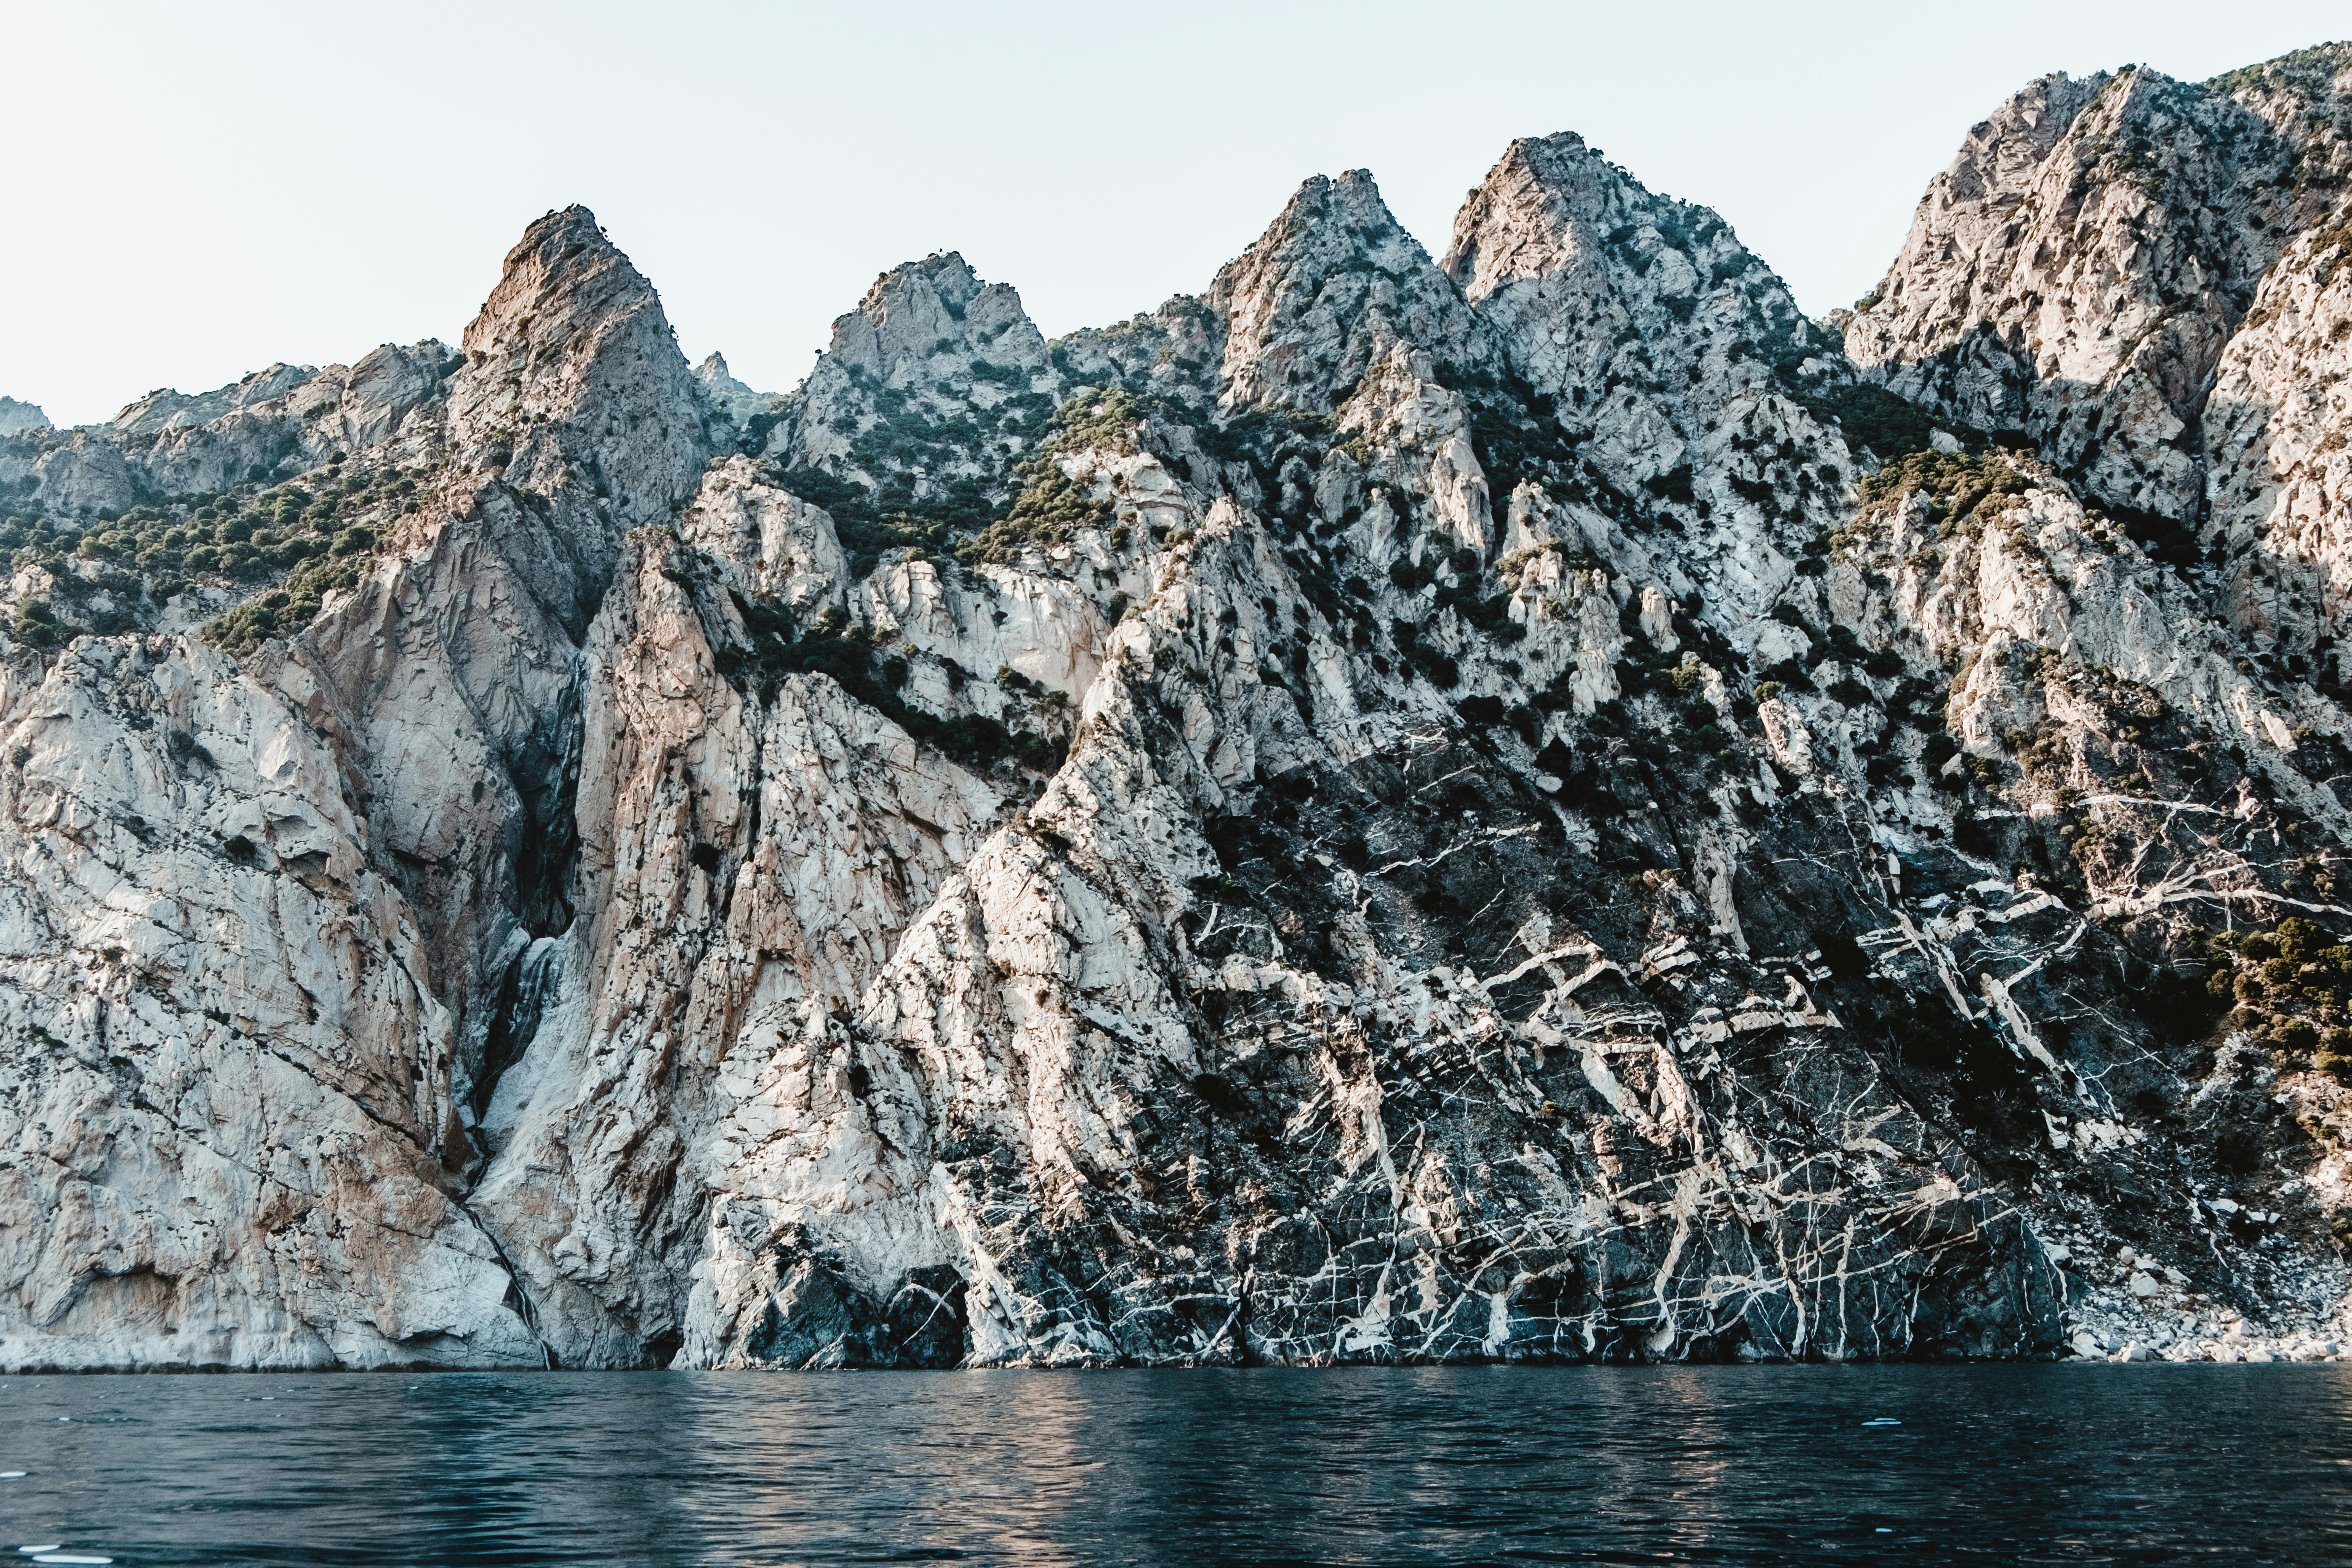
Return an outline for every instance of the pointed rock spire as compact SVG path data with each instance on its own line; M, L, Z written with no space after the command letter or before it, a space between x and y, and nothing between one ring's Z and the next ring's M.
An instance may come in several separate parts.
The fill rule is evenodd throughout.
M950 251L902 265L879 277L857 307L835 321L832 342L803 384L797 406L778 426L767 450L791 468L817 468L837 478L871 486L886 472L885 453L900 468L914 454L910 489L918 496L961 480L993 483L1041 428L1062 386L1041 335L1011 285L982 282L961 255Z
M714 350L696 368L695 373L698 380L715 396L724 396L750 393L751 389L733 376L722 353Z
M1274 402L1323 413L1399 342L1428 353L1441 364L1472 369L1490 363L1493 352L1460 293L1389 212L1370 173L1357 169L1334 179L1318 175L1307 181L1261 237L1220 272L1206 299L1226 321L1223 369L1228 409Z
M1803 318L1785 286L1712 210L1654 194L1571 132L1514 142L1457 215L1444 268L1498 333L1517 371L1538 392L1575 408L1616 385L1662 379L1695 386L1704 380L1726 396L1750 389L1769 372L1753 355L1759 342L1786 334ZM1662 375L1661 354L1685 374ZM1712 361L1695 377L1687 372L1702 361Z
M732 374L723 354L715 351L695 368L695 377L714 407L740 426L747 425L752 418L778 408L783 401L778 395L759 392Z
M466 364L452 386L451 424L457 447L484 453L519 479L535 474L542 487L562 488L589 468L583 489L604 488L618 531L667 518L690 493L709 449L695 379L678 349L655 289L604 233L588 209L575 205L538 219L507 257L501 279L463 336Z

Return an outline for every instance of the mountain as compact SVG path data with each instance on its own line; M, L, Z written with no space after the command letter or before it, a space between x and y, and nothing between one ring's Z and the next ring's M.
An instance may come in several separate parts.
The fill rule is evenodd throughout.
M1972 132L1869 300L1817 322L1714 211L1653 193L1570 133L1513 142L1429 256L1360 171L1314 179L1196 296L1049 342L1010 289L946 252L883 273L788 396L684 361L652 287L583 208L534 223L463 338L140 400L106 426L0 432L9 580L0 593L0 1365L693 1367L2335 1354L2352 1289L2352 908L2342 605L2352 50L2333 45L2193 87L2142 71L2037 81Z
M695 368L695 375L712 403L732 422L740 426L760 416L782 409L786 400L775 395L760 393L732 376L722 354L714 352Z

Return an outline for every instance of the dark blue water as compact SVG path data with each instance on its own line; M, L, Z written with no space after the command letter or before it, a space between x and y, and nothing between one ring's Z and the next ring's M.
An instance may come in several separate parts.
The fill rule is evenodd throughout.
M966 1561L983 1563L1870 1563L2352 1562L2352 1368L2158 1365L873 1374L593 1374L99 1377L0 1379L0 1468L30 1472L0 1483L1 1548L53 1542L123 1564L763 1564Z

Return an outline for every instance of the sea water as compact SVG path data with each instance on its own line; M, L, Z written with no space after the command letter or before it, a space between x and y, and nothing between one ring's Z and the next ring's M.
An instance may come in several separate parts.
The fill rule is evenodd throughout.
M26 1544L136 1568L159 1564L1423 1563L2293 1563L2352 1561L2352 1367L2057 1365L1396 1369L890 1373L587 1373L70 1376L0 1378L0 1564Z

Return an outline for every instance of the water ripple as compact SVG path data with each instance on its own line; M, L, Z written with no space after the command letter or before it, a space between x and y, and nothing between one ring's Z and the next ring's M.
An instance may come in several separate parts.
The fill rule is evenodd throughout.
M121 1564L405 1564L1201 1563L2093 1563L2342 1562L2352 1558L2352 1373L2339 1366L1465 1369L1462 1370L812 1375L571 1373L22 1378L0 1381L0 1532Z

